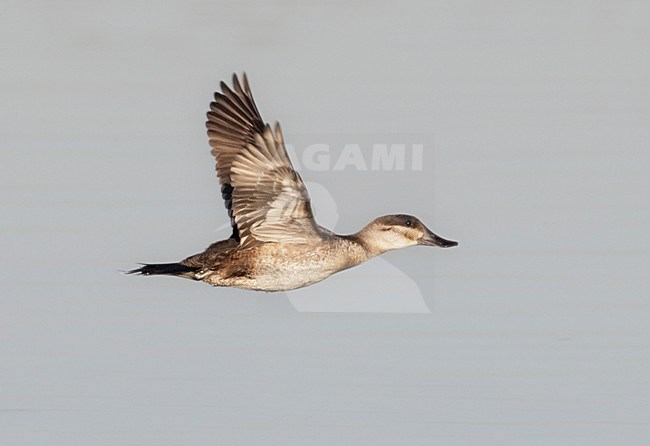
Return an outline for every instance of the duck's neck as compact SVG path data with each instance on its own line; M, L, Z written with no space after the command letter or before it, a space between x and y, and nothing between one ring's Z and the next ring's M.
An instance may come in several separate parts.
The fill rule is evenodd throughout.
M364 230L362 230L354 234L342 236L339 236L343 242L349 258L354 263L351 266L357 265L362 263L385 252L386 250L381 249L375 244L371 243Z

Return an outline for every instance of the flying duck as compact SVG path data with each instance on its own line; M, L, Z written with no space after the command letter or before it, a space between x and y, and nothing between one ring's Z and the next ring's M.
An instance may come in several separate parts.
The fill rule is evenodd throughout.
M170 275L206 282L212 285L264 291L277 291L297 289L319 282L335 273L358 265L387 251L414 245L453 247L457 242L443 239L432 232L416 217L400 214L383 216L375 219L357 233L350 235L338 235L316 223L311 207L309 195L300 176L294 169L287 153L279 123L272 128L263 121L253 98L246 73L241 81L233 74L232 88L221 81L221 91L214 94L215 101L211 102L206 124L212 154L216 159L216 170L232 229L231 238L213 243L204 251L177 263L144 264L128 273L146 275Z

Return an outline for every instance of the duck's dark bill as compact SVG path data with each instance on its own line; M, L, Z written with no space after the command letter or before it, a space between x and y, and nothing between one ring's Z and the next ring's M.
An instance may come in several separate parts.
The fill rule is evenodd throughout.
M432 246L437 246L445 248L450 247L458 246L458 242L444 239L438 236L429 230L419 241L419 245Z

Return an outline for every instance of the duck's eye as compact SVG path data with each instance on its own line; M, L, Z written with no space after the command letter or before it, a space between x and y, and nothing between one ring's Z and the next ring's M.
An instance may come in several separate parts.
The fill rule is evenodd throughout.
M406 225L404 226L410 227L412 226L412 222L410 220L406 220L404 224Z

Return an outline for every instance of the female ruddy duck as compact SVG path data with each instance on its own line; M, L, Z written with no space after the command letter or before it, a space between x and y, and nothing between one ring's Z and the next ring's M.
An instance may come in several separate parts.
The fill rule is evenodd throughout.
M215 286L224 286L267 291L291 290L316 283L339 271L353 267L387 251L414 245L449 247L456 246L458 242L446 240L436 235L415 217L407 215L390 215L377 218L356 234L342 236L333 233L315 223L308 193L300 176L294 169L286 151L280 127L277 122L273 130L262 119L253 98L245 73L242 84L233 74L233 89L221 82L221 93L215 93L215 101L210 104L206 125L223 197L231 222L233 232L230 238L210 245L205 251L187 258L179 263L159 264L147 264L129 272L145 275L171 275L203 281Z

